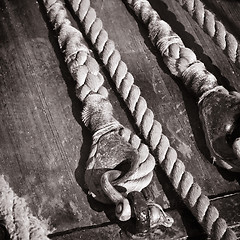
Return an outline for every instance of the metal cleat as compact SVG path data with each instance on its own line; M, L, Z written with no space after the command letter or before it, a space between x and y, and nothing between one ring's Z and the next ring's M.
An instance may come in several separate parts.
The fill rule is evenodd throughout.
M128 193L128 197L132 211L132 215L135 220L135 234L144 236L144 234L148 233L148 232L150 228L150 219L147 202L146 201L144 198L144 197L141 192L135 191Z
M200 118L202 122L206 140L214 160L216 164L222 167L231 171L238 172L240 171L240 93L234 92L228 92L225 88L218 86L215 91L213 88L211 91L204 93L199 102L199 106Z
M153 200L146 200L142 192L133 191L128 194L128 198L131 206L132 212L132 216L135 220L135 231L134 236L143 237L147 235L151 231L160 226L169 227L171 227L174 221L171 217L166 214L160 205L156 204Z

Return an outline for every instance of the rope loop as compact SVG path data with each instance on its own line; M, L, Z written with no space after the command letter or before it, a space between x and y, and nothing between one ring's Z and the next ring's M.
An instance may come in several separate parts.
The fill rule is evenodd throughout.
M93 33L92 29L96 26L102 26L101 20L96 17L95 11L91 8L89 0L70 0L76 14L79 18L85 32L92 42L102 61L116 85L118 91L123 94L123 98L136 120L138 126L155 157L160 166L164 169L176 190L183 199L186 204L198 220L204 219L200 223L204 228L207 233L211 236L223 236L218 230L216 221L223 222L219 216L217 209L210 204L202 209L201 204L203 200L207 197L201 193L201 188L195 183L191 174L185 171L184 165L177 157L177 153L170 145L169 141L166 136L162 134L162 130L160 124L156 124L156 120L154 120L154 116L148 108L146 102L141 96L140 89L133 84L133 78L131 74L126 71L126 67L124 65L124 74L119 73L122 60L119 53L115 48L114 42L108 39L108 33L103 29L97 29L97 33ZM148 27L150 38L155 45L159 41L158 45L164 52L164 61L169 62L168 66L171 66L171 73L177 76L181 76L184 71L191 65L196 62L194 53L191 53L190 50L185 48L181 40L177 40L177 36L173 32L168 24L161 19L146 0L126 0L129 5ZM136 135L126 134L129 139L129 143L134 145L138 149L140 141ZM226 226L228 225L223 225L221 230L225 236L233 236L232 239L236 239L235 233ZM185 81L191 86L196 86L195 92L199 93L203 84L197 85L188 75L186 71L185 74L189 78ZM174 41L172 44L161 43L161 37L166 37L167 42L170 39ZM158 138L150 129L156 129L162 135ZM215 78L209 78L211 86L215 84ZM89 159L89 164L93 166L96 159ZM148 173L146 177L149 180L152 173ZM173 60L166 60L169 54ZM95 145L92 150L93 152L97 149ZM145 112L139 107L144 106ZM122 186L128 182L124 181L121 184ZM149 127L147 123L154 125ZM199 210L201 214L197 218ZM129 132L124 130L118 132ZM84 94L81 99L84 101ZM202 72L207 70L202 69ZM135 181L134 185L139 180ZM191 59L189 62L189 55ZM85 83L82 88L85 87ZM96 25L94 23L97 21Z
M83 36L77 29L72 26L69 20L65 9L60 0L45 1L45 5L52 9L47 9L51 22L58 33L58 42L61 49L65 56L65 61L72 76L76 83L76 95L83 103L82 119L85 125L91 130L93 139L91 149L87 163L85 175L85 181L89 189L89 193L97 200L103 203L113 203L116 205L115 212L118 219L122 221L126 221L134 215L132 207L129 203L127 195L136 192L140 192L143 188L147 187L152 180L155 163L155 159L150 153L147 146L143 144L137 136L129 132L113 117L113 108L107 97L108 97L108 90L103 86L104 80L97 62L90 54L88 49L83 42ZM102 60L108 67L111 77L115 79L118 86L126 86L121 82L124 78L126 83L134 77L127 73L127 67L125 63L121 61L120 53L116 50L114 42L108 39L107 33L102 29L102 23L100 19L96 19L96 11L90 7L89 1L83 0L81 1L71 1L75 10L79 11L81 16L80 21L84 26L85 34L99 47L98 51L101 56ZM154 225L159 225L163 223L159 220L161 213L154 213ZM146 126L152 118L150 112L142 117ZM128 89L130 95L135 94L140 91L138 87ZM134 112L137 97L135 103L131 98L129 104ZM140 204L135 210L140 213L138 210L142 208ZM141 219L138 223L141 225ZM135 214L135 218L139 217ZM151 210L146 209L147 212Z

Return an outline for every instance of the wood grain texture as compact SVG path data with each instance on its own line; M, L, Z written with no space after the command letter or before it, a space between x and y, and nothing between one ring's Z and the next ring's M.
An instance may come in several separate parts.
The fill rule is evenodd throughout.
M104 225L97 227L91 226L93 227L73 229L73 231L61 232L50 235L51 239L58 240L64 240L87 239L99 239L124 240L128 240L132 239L131 236L124 231L115 224L104 226ZM160 228L156 230L152 233L148 234L145 239L153 240L162 239L172 239L170 240L184 239L188 236L196 237L200 236L205 237L203 233L200 229L196 227L196 223L194 219L190 218L191 227L187 230L186 229L182 222L182 217L179 213L175 211L171 211L171 215L175 218L177 224L175 224L170 228ZM122 225L125 229L124 225L128 224L128 227L132 227L131 222L127 222ZM190 215L185 214L185 218L186 217Z
M62 230L81 225L90 225L104 222L108 220L104 213L99 213L91 208L86 195L83 184L84 163L86 160L91 141L91 137L80 121L81 104L74 96L74 86L63 62L59 51L55 52L51 42L57 41L49 33L36 2L25 0L23 5L21 1L5 1L1 9L1 46L0 50L1 60L1 98L0 102L1 118L0 130L1 140L1 174L4 174L16 193L26 199L35 215L46 218L50 218L52 226Z
M41 0L38 3L30 0L2 0L0 4L0 174L4 174L16 193L26 199L33 213L39 217L50 218L50 224L57 229L52 237L57 240L86 239L127 239L121 230L124 226L113 217L113 207L107 207L94 201L87 196L83 179L84 169L91 143L91 135L81 121L81 103L75 96L74 83L67 69L62 55L58 47L56 36L47 20ZM134 78L148 104L163 127L163 132L170 140L171 144L177 151L180 158L202 188L204 193L210 197L214 205L219 208L221 216L225 218L228 224L239 234L240 217L239 212L239 204L240 178L239 174L230 173L212 164L205 141L199 118L196 100L181 84L180 80L172 76L164 64L160 55L149 41L147 29L135 18L130 9L126 8L124 1L116 0L90 1L109 35L116 45ZM240 90L239 80L240 72L227 58L224 54L181 7L175 0L149 0L153 7L183 40L186 46L192 49L197 56L218 79L218 81L229 89ZM152 235L152 239L183 239L189 236L195 239L205 238L201 229L173 190L171 184L158 166L152 184L156 199L175 219L172 229L160 229L158 234ZM101 67L114 109L116 118L125 126L138 133L134 122L122 100L116 93L105 69ZM222 19L228 21L228 24L239 30L239 2L206 0L211 8L216 10Z

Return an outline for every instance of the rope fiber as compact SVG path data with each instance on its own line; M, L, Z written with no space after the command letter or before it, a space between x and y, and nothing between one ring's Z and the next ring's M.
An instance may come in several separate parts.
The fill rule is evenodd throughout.
M100 72L98 63L90 54L89 50L84 44L83 37L80 31L72 26L63 3L58 0L45 0L44 4L46 8L49 19L58 35L58 41L60 48L65 56L65 61L72 76L76 83L76 96L83 102L84 106L82 114L82 119L85 124L91 131L93 135L93 141L85 173L85 181L89 189L89 193L98 201L105 203L113 202L116 206L116 216L122 221L128 220L132 215L130 204L127 198L128 194L135 191L139 191L148 186L152 179L155 160L149 151L147 146L141 142L140 138L133 134L129 134L130 130L125 128L114 118L112 106L108 99L108 91L103 85L104 79ZM158 210L159 222L151 221L152 225L162 225L166 222L173 222L172 219L165 214L163 218L162 212ZM116 169L125 159L131 162L130 168L126 170L125 174L120 170ZM122 187L125 191L119 192L114 185ZM150 212L157 209L150 207Z
M80 31L72 26L63 3L59 0L43 0L50 21L58 34L58 43L65 57L65 61L72 76L76 83L76 95L84 104L82 119L85 124L93 132L93 142L87 165L85 179L92 195L98 200L105 203L109 200L116 204L116 215L120 220L127 221L132 215L130 204L127 197L131 193L131 201L135 204L134 208L138 207L133 197L144 188L148 186L152 179L155 159L166 173L176 191L210 237L217 240L224 239L230 240L237 239L236 235L227 225L226 221L220 217L217 209L211 204L209 199L202 192L201 188L194 180L192 175L185 170L184 163L178 159L176 151L171 147L168 139L162 132L162 126L154 117L153 112L148 108L146 100L141 96L141 91L134 83L134 78L123 61L113 41L109 39L101 20L97 18L95 10L91 8L89 0L70 0L73 10L79 18L86 35L90 40L115 84L117 90L124 100L135 120L144 139L148 145L143 144L140 138L122 125L114 118L111 104L108 99L108 90L103 86L104 78L100 72L98 63L91 55L88 48L83 42L83 37ZM197 60L195 55L190 49L186 48L179 37L172 31L170 26L159 17L146 0L128 0L127 2L136 14L148 26L151 40L158 48L172 74L182 78L185 85L195 93L199 98L204 94L218 87L216 78L206 70L204 64ZM0 213L4 218L7 229L12 239L37 239L48 240L47 234L51 233L47 221L41 221L32 215L24 199L17 196L2 176L0 176ZM149 201L150 216L154 216L155 220L150 221L150 226L163 225L169 227L173 224L172 218L168 217L159 205ZM122 162L111 159L110 172L105 169L107 163L103 160L108 160L113 153L119 151L117 142L122 144L123 155L122 159L127 158L131 160L130 168L123 174L122 170L115 168ZM95 184L93 177L98 176L95 172L98 163L103 170ZM234 61L238 60L234 51L230 58ZM121 186L126 191L120 192L114 187ZM112 147L106 146L115 143ZM212 36L212 31L208 30Z
M31 213L24 198L21 198L16 195L9 185L9 184L5 179L3 175L0 175L0 215L4 220L4 224L9 233L11 240L35 240L39 239L44 240L49 240L48 235L54 230L50 230L49 224L47 220L40 220Z
M192 17L199 25L212 39L224 52L229 58L231 61L235 63L238 68L240 68L240 46L238 41L235 36L228 31L227 30L223 23L216 18L215 14L205 7L201 0L176 0Z
M205 231L213 239L236 239L236 235L227 225L225 220L220 217L218 211L210 202L207 196L202 193L201 188L193 179L192 175L186 171L183 162L177 158L177 153L170 145L168 138L162 132L162 127L160 123L154 119L154 114L147 106L145 99L141 95L141 90L134 84L134 79L131 73L129 73L126 65L121 59L120 53L115 47L114 42L108 38L108 33L104 30L102 22L96 15L95 11L90 5L90 0L69 0L72 8L78 17L86 35L91 41L99 56L115 84L117 90L124 100L135 119L136 123L157 161L166 173L176 191L181 197ZM195 55L189 48L184 48L181 40L172 31L169 25L160 19L157 13L153 10L148 1L142 0L129 1L128 4L133 9L137 16L141 17L144 23L154 31L150 33L151 39L155 42L158 36L165 37L165 41L161 40L156 44L160 47L165 62L174 76L185 76L184 81L187 86L200 97L205 92L217 86L217 81L215 77L205 69L205 65L198 61ZM194 71L193 75L189 73L197 66L198 71ZM202 79L202 81L194 81L194 79ZM177 43L172 45L171 40Z

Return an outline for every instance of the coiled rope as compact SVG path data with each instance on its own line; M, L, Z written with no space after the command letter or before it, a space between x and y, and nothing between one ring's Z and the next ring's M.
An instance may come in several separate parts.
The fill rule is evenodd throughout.
M217 19L214 13L207 9L204 5L201 0L176 0L192 17L199 25L213 40L224 52L230 59L231 61L235 63L238 68L240 68L240 46L238 41L234 35L227 31L227 30L223 23L218 20Z
M182 161L178 159L176 151L171 147L168 139L162 132L162 127L160 123L154 119L154 113L148 108L145 100L141 95L140 89L134 84L134 79L131 73L129 73L126 65L121 59L120 53L116 50L114 42L108 38L107 32L103 29L103 25L101 19L97 18L95 10L91 7L89 0L70 0L73 9L80 21L84 29L86 35L88 36L98 53L116 86L118 91L124 100L135 119L136 123L158 162L166 173L175 189L201 225L207 234L213 239L236 239L236 235L227 225L225 220L220 217L218 211L210 202L207 196L203 194L201 188L193 179L193 177L189 172L185 171L185 167ZM142 18L143 22L156 31L150 33L151 38L155 41L157 36L161 37L165 36L164 40L159 40L158 46L162 48L164 55L166 55L165 61L170 70L174 75L179 76L186 75L184 80L189 87L194 89L200 97L206 90L210 90L218 85L215 77L207 71L202 63L196 60L196 56L190 49L184 48L181 40L172 31L169 25L160 19L157 13L153 10L148 2L143 0L139 1L135 1L128 1L128 3L134 10L136 14ZM194 73L194 77L189 73L198 65L198 71ZM192 81L197 77L205 81ZM170 57L168 59L166 53L169 53ZM169 33L174 34L169 37ZM179 44L173 44L174 41ZM194 62L195 66L191 67Z
M9 233L11 240L34 240L39 239L44 240L48 240L50 239L46 236L53 231L50 228L47 220L39 220L37 217L33 216L24 198L21 198L16 195L6 181L3 175L0 175L0 216L3 217L4 223Z
M90 54L89 49L84 45L82 33L72 26L67 14L66 10L62 2L58 0L44 0L44 4L50 21L54 27L58 34L58 42L61 49L65 56L65 61L72 76L76 83L76 96L86 105L83 110L82 118L87 127L90 120L90 127L93 132L93 141L87 165L85 178L92 195L98 200L104 203L109 203L109 200L116 204L116 216L121 220L127 221L132 215L126 194L133 191L140 191L147 186L151 182L155 165L155 160L149 151L148 147L141 142L140 138L129 130L120 125L118 121L113 117L111 111L105 110L111 105L108 99L108 91L103 85L104 79L100 72L98 63ZM100 141L105 141L104 144L108 146L116 130L120 130L120 134L125 141L130 143L133 148L137 150L138 154L138 167L127 177L118 178L122 173L118 170L111 170L106 172L102 175L100 184L102 188L101 194L93 183L94 177L93 168L100 153L101 146ZM126 189L125 195L119 192L112 186L111 181L118 179L118 185ZM109 158L113 157L104 152L106 162L97 164L102 164L111 169L111 163ZM165 223L159 222L153 212L155 219L150 224L152 226ZM172 224L171 218L166 215L164 215L166 221ZM92 112L96 117L96 122L92 121ZM113 151L118 146L114 146L109 150ZM155 207L150 207L156 214ZM114 152L116 155L121 153ZM118 150L124 152L124 149ZM103 197L102 190L105 194ZM153 203L148 204L153 205Z

